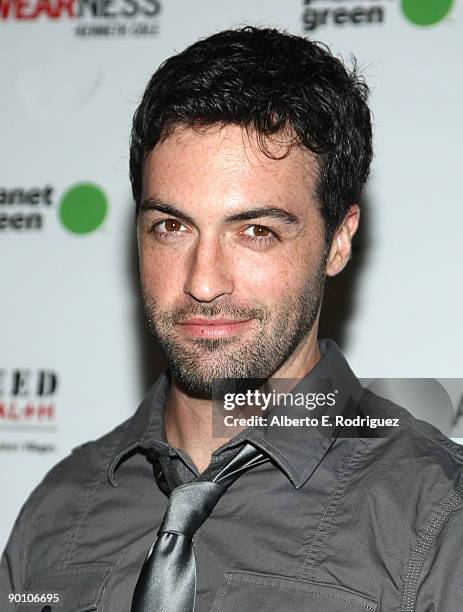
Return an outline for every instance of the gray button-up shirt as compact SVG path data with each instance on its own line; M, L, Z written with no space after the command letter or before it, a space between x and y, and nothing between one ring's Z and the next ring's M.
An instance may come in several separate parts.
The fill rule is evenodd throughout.
M429 425L413 418L407 411L363 389L333 341L319 341L322 358L297 388L309 390L316 379L331 379L345 402L350 397L361 414L399 418L401 426L381 437L344 436L335 428L329 436L307 427L250 427L213 453L211 466L222 461L230 449L246 440L265 451L271 460L244 473L229 487L195 537L194 546L197 569L196 611L237 612L243 611L370 612L460 612L463 608L463 449ZM164 514L168 499L152 472L162 473L167 484L191 481L199 474L187 454L169 445L164 434L163 415L170 377L163 373L133 416L101 439L82 445L50 471L22 508L2 559L0 574L0 610L44 610L44 604L8 606L7 593L59 593L62 612L129 612L137 578Z

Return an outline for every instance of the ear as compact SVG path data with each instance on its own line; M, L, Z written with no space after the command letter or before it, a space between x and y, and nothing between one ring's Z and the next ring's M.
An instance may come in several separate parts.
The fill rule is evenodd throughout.
M355 204L350 206L344 218L336 230L330 246L325 268L326 276L335 276L345 267L351 256L352 239L358 227L360 215L359 205Z

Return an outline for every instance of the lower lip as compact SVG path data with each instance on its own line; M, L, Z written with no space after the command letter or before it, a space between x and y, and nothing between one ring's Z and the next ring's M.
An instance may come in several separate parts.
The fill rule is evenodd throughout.
M253 326L254 319L249 319L249 320L215 324L188 323L180 324L180 328L189 335L200 338L225 338L233 336L242 332Z

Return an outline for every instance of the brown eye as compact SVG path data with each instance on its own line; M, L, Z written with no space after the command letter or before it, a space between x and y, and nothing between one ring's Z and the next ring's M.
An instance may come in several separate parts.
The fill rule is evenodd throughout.
M154 235L159 239L166 240L174 240L183 239L188 232L187 227L183 223L178 220L174 219L165 219L165 220L155 223L151 230Z
M256 224L254 224L247 227L243 234L252 239L259 239L257 238L269 239L273 238L275 235L273 231L268 227Z
M266 248L272 246L278 238L274 231L268 227L256 224L248 226L242 233L246 238L249 244L255 247L262 248Z
M270 235L270 230L267 228L263 226L258 225L254 225L253 227L252 225L253 231L253 235L257 237L266 237Z
M182 225L179 221L171 219L170 220L166 220L164 223L165 230L168 232L177 232L181 230Z

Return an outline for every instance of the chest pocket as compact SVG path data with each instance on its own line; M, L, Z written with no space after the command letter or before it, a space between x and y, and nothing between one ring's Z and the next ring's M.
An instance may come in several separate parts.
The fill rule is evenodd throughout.
M229 612L258 610L264 612L373 612L379 610L378 603L366 595L341 587L283 577L240 572L225 573L223 580L223 584L216 597L210 612Z
M22 603L16 608L17 612L90 612L103 610L102 597L112 566L108 564L97 563L86 565L71 565L61 569L50 569L33 575L24 588L25 594L41 596L42 601L35 603Z

